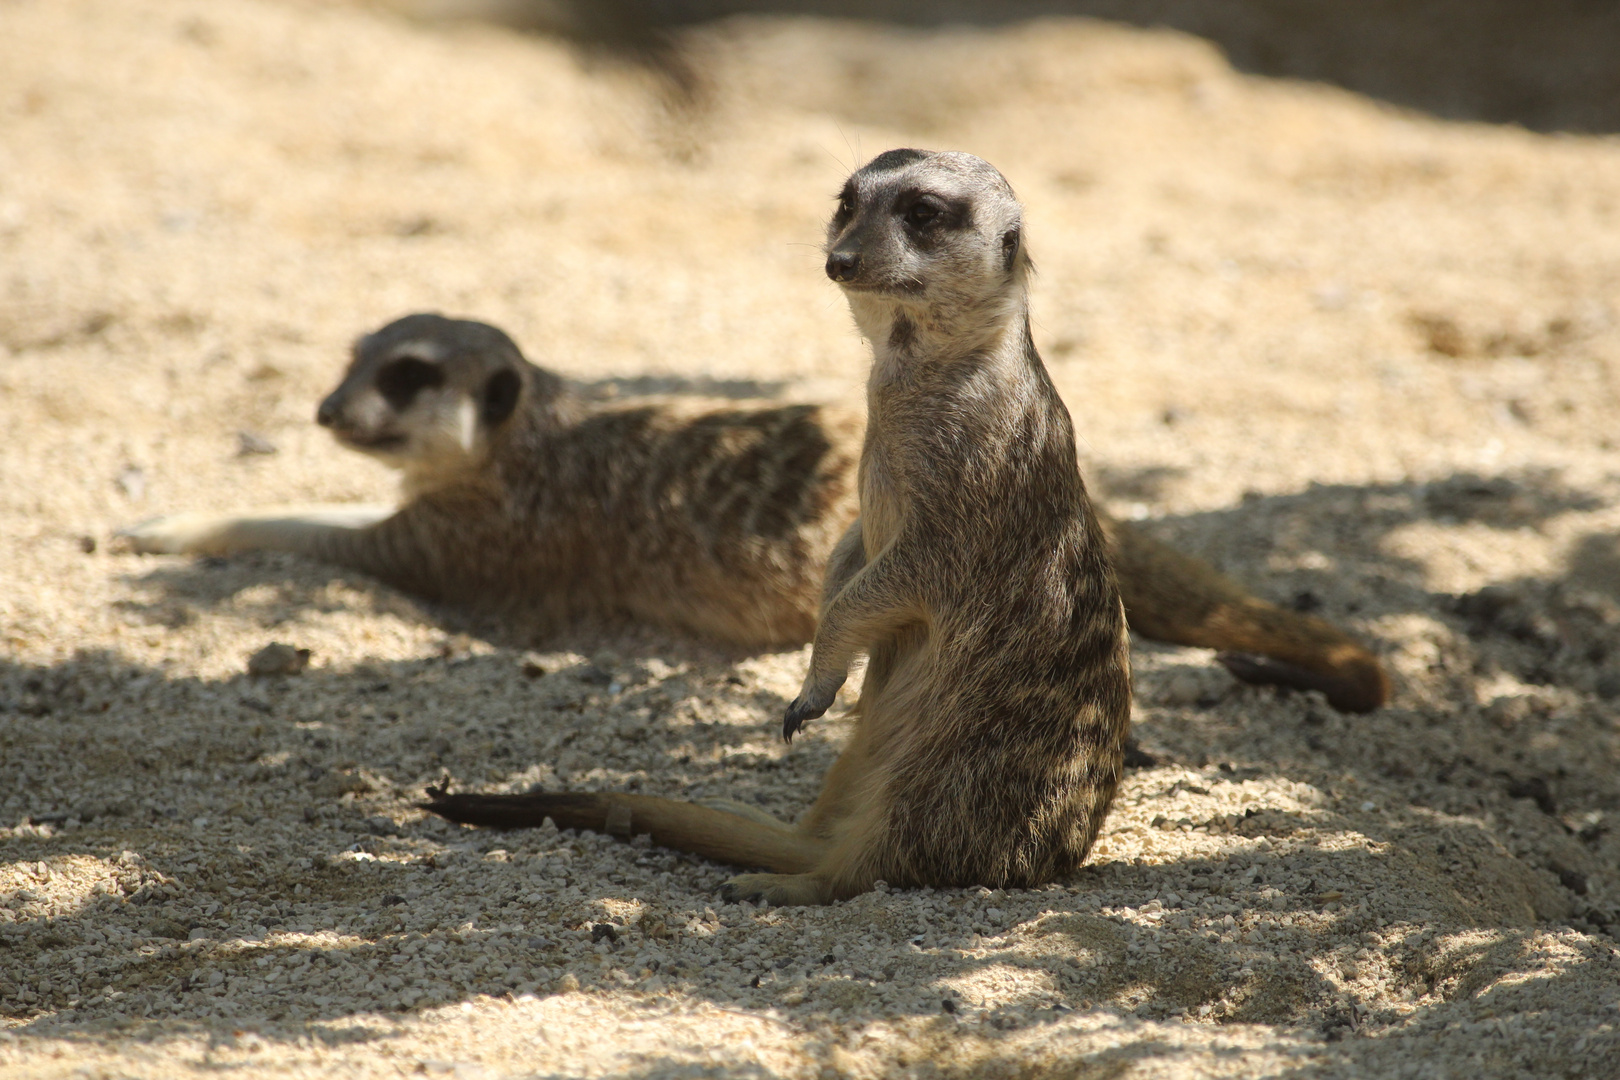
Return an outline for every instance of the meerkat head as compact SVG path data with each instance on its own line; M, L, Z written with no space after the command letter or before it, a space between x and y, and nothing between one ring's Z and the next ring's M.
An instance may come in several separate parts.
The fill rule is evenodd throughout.
M989 329L1023 304L1030 264L1023 240L1022 209L1005 177L990 164L970 154L899 149L884 153L853 174L840 192L837 209L828 227L826 273L843 288L864 334L876 342L899 332L933 328L954 337L970 336L975 322Z
M491 440L512 418L537 372L505 333L481 322L448 319L435 314L408 315L356 340L343 382L318 406L317 422L330 430L341 443L411 474L438 474L480 464Z

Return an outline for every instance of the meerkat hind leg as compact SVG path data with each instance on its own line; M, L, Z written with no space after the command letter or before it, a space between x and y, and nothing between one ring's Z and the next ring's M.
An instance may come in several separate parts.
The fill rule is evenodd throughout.
M752 873L735 876L724 883L721 890L722 899L729 903L743 901L768 903L772 906L801 906L824 905L835 899L830 882L815 873L795 874Z
M869 762L856 760L837 778L837 764L828 779L856 786L855 795L842 801L838 817L825 824L832 836L811 870L798 873L759 873L738 875L725 883L721 893L726 900L764 900L775 906L825 904L868 892L880 878L902 886L921 884L900 871L895 846L897 839L890 825L886 796L875 789L864 774ZM801 824L801 835L808 830Z

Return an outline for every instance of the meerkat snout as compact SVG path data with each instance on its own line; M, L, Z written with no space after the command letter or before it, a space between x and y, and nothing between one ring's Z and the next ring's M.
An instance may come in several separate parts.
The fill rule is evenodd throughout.
M843 282L852 281L858 275L860 266L860 253L856 251L836 251L828 255L826 263L826 272L828 277L835 282Z

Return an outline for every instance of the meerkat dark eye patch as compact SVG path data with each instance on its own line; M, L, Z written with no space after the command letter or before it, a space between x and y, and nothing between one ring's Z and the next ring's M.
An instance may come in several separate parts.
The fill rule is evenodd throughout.
M382 367L376 378L376 384L379 391L393 408L401 410L409 407L421 390L443 386L445 379L443 371L436 365L414 357L404 357L390 362Z
M511 369L503 369L490 377L485 384L481 406L481 418L484 425L493 427L505 421L515 411L522 389L522 381L517 372Z
M896 198L893 210L913 233L920 235L939 229L951 229L959 227L968 220L968 209L966 204L948 199L926 191L912 189L901 192Z

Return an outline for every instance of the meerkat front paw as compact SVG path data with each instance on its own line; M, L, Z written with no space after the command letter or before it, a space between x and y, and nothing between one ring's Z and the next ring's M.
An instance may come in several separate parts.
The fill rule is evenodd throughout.
M118 531L113 536L114 548L140 554L218 554L213 549L223 519L219 515L203 513L182 513L148 519Z
M785 711L783 726L784 740L791 742L793 735L801 729L805 721L822 716L833 703L843 680L841 679L829 687L807 684Z

